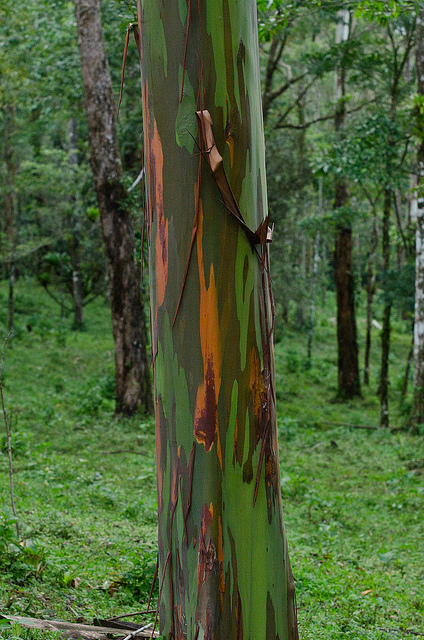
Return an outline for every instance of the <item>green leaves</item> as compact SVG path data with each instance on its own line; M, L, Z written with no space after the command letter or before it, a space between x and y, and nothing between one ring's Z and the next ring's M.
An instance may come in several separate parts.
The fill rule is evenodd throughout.
M375 21L385 25L391 20L398 17L403 13L404 14L413 11L416 7L417 3L412 0L387 0L383 1L377 0L363 0L357 4L355 12L355 17L364 17L370 21Z
M358 117L345 133L345 137L313 162L314 173L318 175L332 174L337 175L343 174L355 183L364 186L375 185L385 185L395 187L405 186L408 177L407 168L404 164L405 146L409 140L408 129L409 121L403 115L395 121L381 112L375 112L362 118Z

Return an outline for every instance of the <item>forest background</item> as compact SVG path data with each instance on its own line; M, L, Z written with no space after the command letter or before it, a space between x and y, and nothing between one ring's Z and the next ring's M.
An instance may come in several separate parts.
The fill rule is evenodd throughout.
M422 50L421 2L258 2L270 217L275 226L272 245L277 381L283 497L297 587L301 637L405 638L422 633L424 552L419 532L423 506L423 417L419 394L420 349L413 350L414 308L422 287L416 265L420 220L420 151L423 135L423 98L416 75ZM86 621L125 613L147 599L155 562L155 498L153 425L149 417L115 418L115 380L107 264L89 158L88 137L73 3L33 1L20 8L5 0L0 3L0 199L1 337L14 330L8 343L2 377L16 463L16 497L24 547L14 537L14 518L9 508L6 443L0 455L3 516L0 527L0 611ZM124 91L118 125L120 151L135 235L134 258L140 268L147 250L142 244L142 170L140 71L136 46L128 49ZM102 0L102 20L116 101L119 93L124 35L135 14L133 3ZM37 632L3 627L4 637L37 637ZM144 274L141 294L147 309L148 283Z

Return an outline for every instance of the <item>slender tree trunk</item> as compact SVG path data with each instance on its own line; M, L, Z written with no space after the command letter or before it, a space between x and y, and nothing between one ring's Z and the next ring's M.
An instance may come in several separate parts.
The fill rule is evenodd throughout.
M353 260L355 264L356 268L356 285L359 291L361 287L362 278L360 254L361 250L360 245L360 237L359 233L355 233L355 248ZM356 305L357 303L357 296L356 298Z
M113 331L115 349L116 412L131 415L138 409L150 411L152 404L149 366L146 351L147 338L146 325L141 299L140 276L135 257L135 244L131 215L126 203L126 191L122 183L122 171L118 148L111 79L104 47L100 15L100 0L75 0L78 37L84 86L91 161L109 269Z
M5 217L5 229L7 245L9 253L9 258L7 262L7 267L9 278L8 313L8 330L13 332L14 324L14 312L15 308L14 299L15 274L16 264L17 231L18 217L18 208L15 179L16 171L16 165L13 141L13 133L15 117L15 105L7 104L3 107L4 125L4 154L6 169Z
M14 296L15 274L15 252L13 251L11 259L9 263L9 285L8 308L8 328L9 332L13 331L14 327L14 308L15 310L14 301Z
M424 423L424 200L422 195L417 198L416 217L416 261L415 294L414 343L414 400L412 418L413 430L417 430L417 425ZM418 94L424 97L424 9L420 8L417 22L417 40L416 59L418 83ZM419 180L418 187L422 190L424 171L424 135L418 147L417 160ZM419 113L419 121L421 125L422 117ZM417 129L422 132L422 125Z
M345 215L341 215L337 230L334 257L334 273L336 293L337 309L338 374L338 387L337 398L343 401L361 395L359 370L357 336L354 296L354 278L352 266L352 233L351 226ZM336 137L340 137L345 121L345 71L343 62L336 73L335 88L336 107L335 120ZM349 195L346 178L342 177L336 180L334 208L341 210L345 207L349 199ZM349 39L349 10L340 10L335 42L340 43Z
M381 369L379 390L380 396L380 427L389 427L389 411L388 396L389 382L388 377L390 344L391 322L391 310L392 302L387 280L390 266L390 218L392 198L392 190L387 187L384 191L382 239L382 247L384 290L384 301L381 340Z
M412 336L412 342L411 347L408 354L404 377L402 387L401 393L400 404L402 404L405 400L407 392L410 373L411 367L413 361L414 351L414 333Z
M320 244L320 232L316 231L313 247L313 259L311 277L311 289L310 312L310 316L309 321L310 323L308 335L307 357L310 362L312 355L312 344L314 331L315 315L315 303L317 283L319 262L320 260L319 250ZM319 180L319 191L318 214L320 218L322 214L322 179Z
M364 369L364 384L369 386L369 365L371 346L372 314L372 308L375 292L375 276L374 269L375 253L377 248L378 240L376 215L374 210L373 217L371 244L367 265L367 300L366 323L366 337L365 346Z
M244 639L293 640L298 637L293 582L283 522L279 478L272 335L272 308L269 285L264 151L260 95L255 1L203 0L179 4L170 0L143 0L139 23L142 34L144 120L148 215L150 231L152 342L154 368L157 445L159 541L160 630L168 640L238 640Z
M295 319L295 324L296 328L301 330L305 329L307 308L306 309L307 301L304 294L307 281L307 248L305 238L300 239L301 247L301 251L299 251L300 262L299 269L299 279L302 285L298 288L297 297Z
M315 318L315 308L316 288L320 255L319 257L320 232L318 231L315 236L313 247L313 260L311 278L311 292L309 322L307 353L308 360L310 361L312 356L312 346Z
M71 250L72 276L73 288L72 286L74 314L74 329L82 328L84 323L83 306L83 295L81 275L80 243L79 230L78 211L79 199L76 195L73 199L72 226L72 245ZM76 118L72 117L70 123L70 139L71 151L69 161L70 165L76 169L78 165L78 152ZM77 176L75 171L75 183L74 187L76 192L78 191L78 185L76 184Z

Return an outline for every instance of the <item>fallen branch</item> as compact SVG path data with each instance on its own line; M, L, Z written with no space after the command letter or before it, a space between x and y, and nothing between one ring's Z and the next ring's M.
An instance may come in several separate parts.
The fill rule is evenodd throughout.
M79 624L53 620L45 620L25 617L0 614L0 619L5 619L16 622L25 627L47 631L60 631L64 637L75 639L88 640L110 640L107 635L111 634L119 636L126 639L137 637L145 638L158 637L159 633L155 633L152 637L152 632L143 627L135 631L128 635L121 629L117 628L92 625Z
M152 613L152 610L147 609L147 610L130 613L124 614L110 618L108 622L114 622L121 619L128 617L134 617L139 615L150 614Z

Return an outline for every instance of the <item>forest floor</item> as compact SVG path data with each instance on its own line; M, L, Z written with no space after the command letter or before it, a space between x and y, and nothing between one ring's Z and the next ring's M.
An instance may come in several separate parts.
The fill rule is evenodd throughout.
M151 418L117 419L113 416L113 350L109 311L101 299L87 307L85 331L71 331L71 318L60 319L54 303L35 284L20 279L16 289L16 335L6 346L2 383L12 432L16 505L24 547L18 545L11 516L8 466L3 425L0 432L0 614L86 622L144 610L156 562L156 496L154 426ZM363 398L346 404L335 403L336 359L334 309L318 312L311 364L305 359L307 334L289 329L282 330L276 349L278 416L282 495L293 570L296 578L300 639L398 640L424 637L424 438L401 430L410 408L410 394L400 407L400 394L410 342L406 324L395 319L392 333L391 378L391 431L356 427L378 425L379 405L376 394L380 332L374 328L370 387L363 387ZM33 640L58 636L8 625L0 619L0 638ZM0 288L0 338L6 336L7 291L4 282ZM149 614L127 619L142 624L153 619ZM360 347L363 343L364 321L359 311Z

